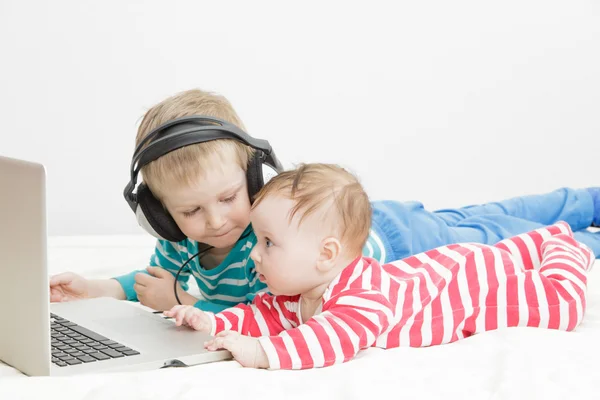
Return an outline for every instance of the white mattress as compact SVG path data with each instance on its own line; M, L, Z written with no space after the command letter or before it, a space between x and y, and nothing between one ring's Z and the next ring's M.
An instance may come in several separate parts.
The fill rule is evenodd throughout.
M111 373L58 378L30 378L0 363L0 399L11 399L47 397L65 399L165 399L178 398L210 399L239 397L243 399L264 398L344 398L369 398L375 393L396 398L456 398L467 399L600 398L600 268L591 272L588 288L588 309L583 323L576 331L571 333L523 328L517 328L486 333L449 345L418 349L405 348L389 350L369 349L349 363L322 369L302 371L274 371L243 369L234 360L185 368L141 372ZM49 239L49 265L51 273L70 270L92 277L109 277L145 266L155 242L148 236L89 237L57 237Z

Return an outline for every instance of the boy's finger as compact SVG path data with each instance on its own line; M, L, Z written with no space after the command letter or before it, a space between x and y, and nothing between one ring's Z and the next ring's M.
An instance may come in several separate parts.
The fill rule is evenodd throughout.
M171 273L160 267L154 267L150 266L145 269L154 277L159 278L164 278L171 275Z
M133 286L134 291L138 294L138 296L143 294L145 291L146 287L142 285L135 283Z
M141 273L137 273L134 277L135 282L143 286L145 286L149 284L152 280L157 279L152 276L147 274Z
M68 273L64 273L56 275L55 275L50 278L49 282L50 286L63 285L68 284L72 282L72 276Z
M61 293L57 292L52 292L50 295L50 302L61 302L62 297L63 297Z

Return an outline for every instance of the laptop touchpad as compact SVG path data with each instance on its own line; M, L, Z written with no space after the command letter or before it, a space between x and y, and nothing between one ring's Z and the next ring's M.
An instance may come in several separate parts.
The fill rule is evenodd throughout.
M147 312L143 311L131 317L117 316L108 316L94 319L94 322L108 329L127 335L156 335L157 331L175 327L175 326L172 322L161 317L155 316Z

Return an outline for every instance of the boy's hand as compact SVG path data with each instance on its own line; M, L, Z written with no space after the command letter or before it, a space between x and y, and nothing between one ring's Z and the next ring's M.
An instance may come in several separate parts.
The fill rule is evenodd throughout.
M159 267L148 267L147 270L150 275L139 273L135 275L135 283L133 287L141 304L158 311L167 310L178 304L174 294L174 287L175 277L168 271ZM177 292L181 302L185 304L193 304L198 300L186 292L177 283Z
M176 305L171 310L163 312L165 316L174 318L175 322L177 326L185 325L190 327L195 330L207 333L210 333L212 329L212 323L209 317L202 311L192 306L186 305Z
M215 338L205 343L205 348L212 351L220 349L225 349L231 352L232 356L244 367L259 368L269 368L269 362L267 356L258 339L251 337L242 335L234 331L223 331L216 335Z
M90 294L90 282L86 279L76 274L70 272L66 272L50 277L49 283L50 285L50 302L63 302L77 300L92 297Z
M126 300L125 293L119 282L113 279L89 280L71 272L66 272L50 277L50 302L63 302L83 299L87 298L104 297L112 297L121 300Z

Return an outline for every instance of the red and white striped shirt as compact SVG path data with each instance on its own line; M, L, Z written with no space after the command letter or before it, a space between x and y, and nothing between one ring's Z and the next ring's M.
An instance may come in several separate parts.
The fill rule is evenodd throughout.
M505 327L524 326L566 330L572 330L581 322L585 308L586 273L595 260L590 248L574 240L570 226L561 222L554 225L504 240L493 246L477 244L457 244L441 247L392 263L381 265L371 258L358 258L333 280L323 295L321 311L302 324L300 313L300 296L272 296L265 293L259 294L251 305L241 304L217 314L207 313L213 321L213 335L225 330L234 330L249 336L258 337L268 357L271 369L298 369L328 366L350 360L361 350L369 347L392 348L400 346L422 347L447 343L478 333Z

